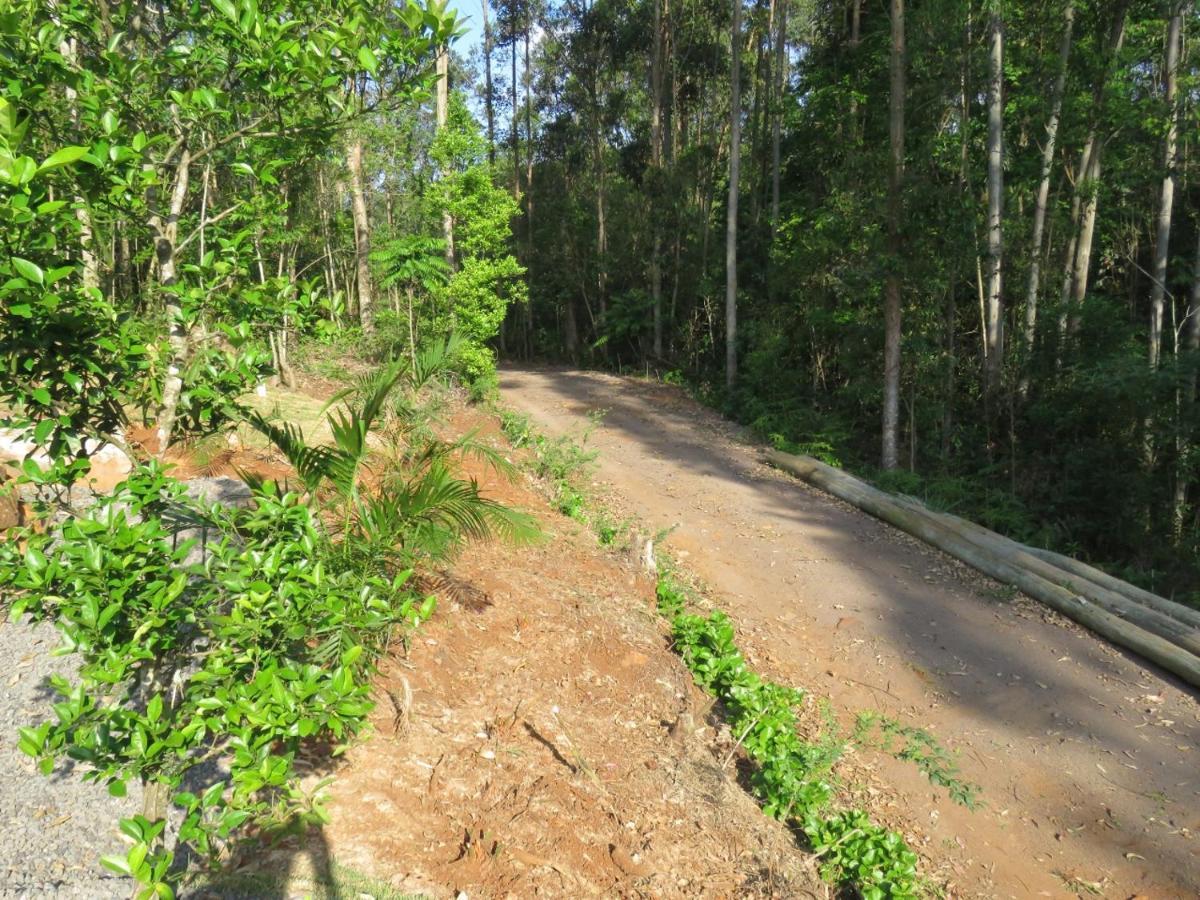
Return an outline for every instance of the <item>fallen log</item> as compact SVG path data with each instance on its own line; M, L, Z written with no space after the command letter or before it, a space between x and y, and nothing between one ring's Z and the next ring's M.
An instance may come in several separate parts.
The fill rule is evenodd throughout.
M848 474L809 457L795 456L777 451L767 451L765 457L770 463L807 481L957 558L984 573L1016 588L1121 647L1131 650L1196 687L1200 687L1200 657L1168 640L1110 612L1083 596L1006 560L995 551L981 545L961 531L904 503Z
M1178 603L1119 579L1101 570L1087 564L1048 550L1030 546L1026 548L1029 553L1094 583L1124 595L1133 600L1190 625L1200 629L1200 610Z
M915 513L925 515L953 530L959 530L985 549L995 553L1005 560L1047 580L1082 595L1109 612L1161 636L1200 657L1200 631L1185 622L1171 617L1054 564L1030 552L1031 548L970 521L952 515L931 510L911 498L895 497L895 501L912 509Z

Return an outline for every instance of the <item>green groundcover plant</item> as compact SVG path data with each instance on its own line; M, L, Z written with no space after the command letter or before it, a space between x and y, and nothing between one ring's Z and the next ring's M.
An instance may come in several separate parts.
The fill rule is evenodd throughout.
M135 470L128 480L86 512L39 533L29 531L0 551L0 579L15 595L10 613L56 624L64 638L59 653L75 653L81 662L77 678L53 677L55 719L21 729L20 746L47 775L63 756L86 764L85 779L106 784L113 795L124 796L129 780L145 784L144 813L121 824L134 843L124 856L105 857L104 865L137 880L144 896L170 896L179 874L173 855L183 849L214 864L230 851L238 833L258 833L324 817L315 788L302 786L295 762L306 747L339 750L368 724L370 668L392 639L429 617L435 602L413 592L405 570L390 578L326 566L327 539L301 497L266 486L246 509L198 503L155 463ZM197 554L194 539L176 544L168 522L182 518L217 535ZM172 851L162 839L168 799L182 812Z

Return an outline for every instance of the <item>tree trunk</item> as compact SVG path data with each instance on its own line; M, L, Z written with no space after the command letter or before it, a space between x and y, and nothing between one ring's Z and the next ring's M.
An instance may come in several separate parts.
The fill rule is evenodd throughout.
M1182 324L1183 338L1182 348L1188 355L1188 373L1177 397L1177 418L1182 419L1186 410L1191 410L1197 401L1197 358L1200 354L1200 235L1198 233L1190 295L1186 314ZM1177 544L1182 536L1189 491L1192 480L1188 458L1190 454L1191 442L1184 421L1177 421L1176 469L1173 504L1173 521L1174 539Z
M726 236L726 295L725 300L726 328L725 379L727 388L732 388L737 380L737 254L741 113L740 82L740 43L742 0L733 0L733 13L731 31L730 95L730 152Z
M485 66L485 99L489 163L494 166L495 162L495 139L493 81L492 72L492 55L493 45L492 34L489 21L489 6L490 0L481 0L483 31L483 50Z
M1169 243L1176 176L1177 156L1178 119L1176 99L1182 23L1182 3L1175 2L1171 10L1165 54L1164 80L1165 84L1165 99L1168 111L1168 125L1164 143L1164 160L1165 170L1162 184L1154 250L1154 264L1151 282L1151 315L1148 359L1151 370L1158 369L1161 353Z
M662 51L663 47L662 24L663 0L654 0L654 18L650 72L651 114L651 168L653 189L650 198L652 203L658 203L665 199L662 194L662 135L663 78ZM661 251L662 242L661 219L658 210L650 209L653 234L651 258L649 262L653 321L653 355L657 358L663 357L663 325Z
M1108 78L1116 65L1124 41L1126 17L1129 0L1122 0L1117 8L1110 36L1108 59L1105 71L1096 87L1093 97L1093 119L1086 141L1076 188L1076 198L1082 198L1079 224L1069 274L1069 298L1066 311L1066 337L1073 335L1077 328L1079 314L1087 291L1092 247L1098 207L1103 142L1098 137Z
M328 206L322 167L319 163L317 169L317 186L318 190L317 203L321 228L324 268L328 294L332 300L337 291L337 275L330 235ZM335 325L340 326L335 313Z
M766 105L764 101L764 89L768 81L764 71L764 66L767 59L765 35L760 26L762 8L765 0L756 0L754 13L749 23L750 43L755 47L755 64L751 81L751 108L749 118L749 165L750 175L749 180L750 219L754 226L758 225L760 218L761 199L760 195L766 174L765 137Z
M534 208L533 185L534 159L534 144L532 130L532 105L531 101L532 77L530 50L531 7L527 5L524 35L524 65L526 148L526 175L525 188L527 257L526 261L527 273L526 277L529 282L533 281L532 263L534 258L533 245L533 222ZM533 351L533 333L534 329L532 299L530 297L522 306L524 345L523 351L526 359L531 359Z
M439 133L446 127L448 119L449 85L449 57L448 48L444 46L439 49L436 61L437 84L436 89L436 128ZM442 211L442 228L445 245L444 251L447 270L453 272L455 268L455 252L453 218L449 209L445 207Z
M898 464L897 435L898 430L901 363L901 293L900 274L902 195L905 161L905 133L906 55L904 21L904 0L891 0L891 42L889 66L890 87L889 118L890 157L887 212L887 245L888 257L884 296L885 347L884 352L884 392L882 418L882 441L881 464L884 469L895 469Z
M1035 207L1030 251L1029 274L1024 315L1024 347L1026 356L1019 391L1025 395L1029 384L1029 372L1035 343L1039 293L1040 270L1044 230L1058 129L1061 116L1073 31L1075 9L1073 0L1067 0L1064 12L1064 29L1059 49L1058 70L1051 97L1051 108L1046 127L1046 139L1043 146L1039 186Z
M787 83L786 70L788 61L786 52L788 0L776 0L778 5L773 97L772 112L771 212L770 217L773 232L778 227L780 203L781 155L781 121L784 113L783 102L785 87Z
M363 168L363 142L356 134L351 140L348 150L347 159L351 192L354 229L358 316L363 332L368 335L374 332L375 317L373 289L369 265L370 245L370 227L366 201Z
M513 198L520 198L520 171L518 121L519 109L517 96L517 48L516 25L515 20L512 25L512 32L510 36L511 77L510 94L511 105L510 128L510 141L513 171Z
M74 212L79 225L79 237L80 257L82 264L82 282L84 287L94 289L100 286L99 266L95 248L96 237L89 206L84 196L75 196ZM78 94L74 87L66 86L64 92L72 126L78 130L79 124ZM70 65L75 65L77 60L77 44L75 39L63 41L60 45L60 52Z
M178 223L188 194L191 159L190 151L186 147L180 151L180 157L175 169L175 178L167 217L156 214L150 220L159 272L159 283L164 289L166 311L169 325L168 340L170 355L157 418L156 434L159 454L164 454L171 444L179 399L183 387L182 373L190 353L190 334L185 322L180 297L176 292L169 290L177 281L177 261L175 255L175 247L178 236Z
M989 419L997 413L995 407L1002 383L1004 356L1004 317L1002 287L1003 261L1003 24L997 0L993 0L989 26L990 49L989 58L987 161L988 225L987 243L988 253L985 358L985 396Z

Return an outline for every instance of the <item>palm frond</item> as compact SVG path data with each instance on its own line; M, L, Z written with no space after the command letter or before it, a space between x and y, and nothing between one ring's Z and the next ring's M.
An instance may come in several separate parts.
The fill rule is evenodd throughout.
M293 467L307 490L314 493L323 479L328 477L336 457L329 447L309 445L305 440L302 429L298 425L289 422L279 423L269 422L259 411L251 411L246 416L247 423L271 442L284 456Z
M456 332L451 332L443 340L430 343L418 350L414 361L410 387L414 392L421 389L434 378L448 370L464 343L464 338Z

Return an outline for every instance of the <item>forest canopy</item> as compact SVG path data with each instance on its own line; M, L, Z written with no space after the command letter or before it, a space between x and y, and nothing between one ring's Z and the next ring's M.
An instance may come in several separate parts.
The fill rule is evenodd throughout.
M511 310L506 326L508 351L646 371L682 381L774 443L867 471L888 486L1031 541L1096 560L1165 594L1194 597L1200 583L1195 392L1200 337L1200 230L1194 197L1197 61L1187 39L1200 24L1194 4L1163 2L863 2L659 0L499 4L489 9L476 89L502 171L523 200L515 253L529 272L530 310Z

